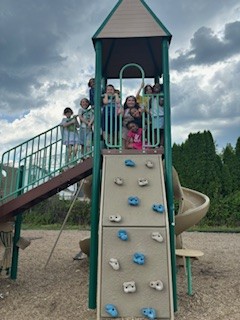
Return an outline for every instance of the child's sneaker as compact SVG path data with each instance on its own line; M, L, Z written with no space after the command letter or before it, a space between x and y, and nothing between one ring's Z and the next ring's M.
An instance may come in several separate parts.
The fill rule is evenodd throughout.
M77 254L75 255L77 256L73 257L73 260L82 260L87 258L87 255L81 251Z

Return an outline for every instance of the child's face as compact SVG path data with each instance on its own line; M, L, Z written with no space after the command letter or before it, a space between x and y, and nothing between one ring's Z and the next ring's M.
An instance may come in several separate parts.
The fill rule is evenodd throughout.
M137 124L133 123L131 123L128 125L128 129L133 132L137 132L138 128Z
M160 93L161 89L161 88L160 84L155 84L153 87L153 92L156 93Z
M140 118L141 116L141 115L138 109L136 108L132 108L131 110L130 108L130 113L132 117L136 118Z
M152 87L149 85L146 86L144 92L145 90L145 94L152 94Z
M109 95L114 95L115 91L113 87L111 86L107 86L106 89L106 94Z
M134 107L136 103L135 98L130 96L130 97L127 98L126 103L127 107L129 108L133 108Z
M71 117L73 113L70 111L69 111L65 113L65 115L68 119L69 118Z
M84 99L82 100L81 101L81 106L83 109L87 109L89 105L88 101Z
M92 87L95 85L95 78L94 80L93 78L89 80L89 86Z

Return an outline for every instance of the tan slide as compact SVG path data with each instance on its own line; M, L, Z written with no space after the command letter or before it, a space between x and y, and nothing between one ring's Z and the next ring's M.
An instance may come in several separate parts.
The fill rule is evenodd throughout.
M205 195L197 191L183 187L181 186L178 175L177 171L173 167L173 183L174 195L175 199L179 201L179 207L177 215L175 217L175 233L177 237L184 231L195 225L205 216L208 211L210 203L209 198Z
M87 237L79 241L80 250L88 256L90 256L90 237Z

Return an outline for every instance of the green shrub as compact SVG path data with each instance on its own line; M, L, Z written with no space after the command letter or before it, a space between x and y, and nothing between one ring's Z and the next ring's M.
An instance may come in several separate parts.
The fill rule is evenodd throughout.
M43 201L26 212L23 217L23 223L30 225L41 225L62 224L71 206L72 202L71 200L60 200L56 194L55 196ZM67 221L67 225L78 225L85 226L90 225L90 210L91 206L89 202L77 200L74 204L72 208Z

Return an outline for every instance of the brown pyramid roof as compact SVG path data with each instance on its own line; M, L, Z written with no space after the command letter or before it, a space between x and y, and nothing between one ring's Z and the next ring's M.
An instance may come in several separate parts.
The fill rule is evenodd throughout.
M124 0L119 3L118 7L113 11L110 18L100 30L96 36L96 38L118 38L141 37L166 36L169 36L169 34L159 22L146 8L141 1L137 0Z
M165 27L143 0L119 0L119 1L92 38L94 44L99 39L102 43L102 57L103 75L107 78L119 78L119 73L122 67L129 63L136 63L141 65L145 72L146 77L154 77L162 74L162 69L161 57L162 53L162 41L165 37L170 43L171 35ZM140 73L136 68L132 68L123 73L125 78L136 78L140 77Z

